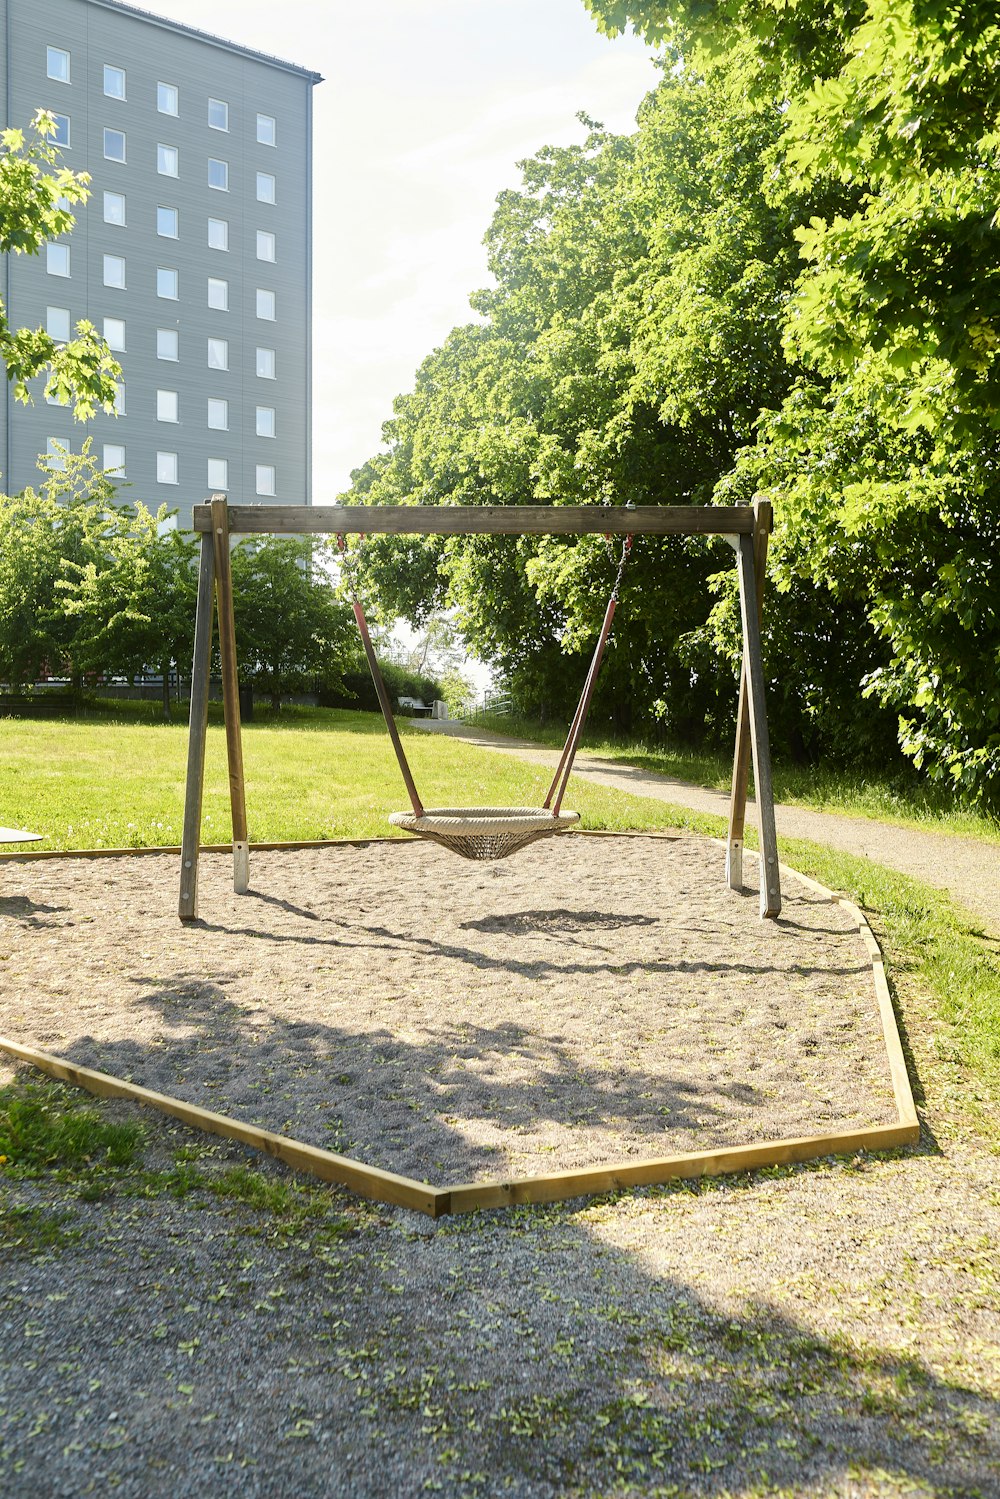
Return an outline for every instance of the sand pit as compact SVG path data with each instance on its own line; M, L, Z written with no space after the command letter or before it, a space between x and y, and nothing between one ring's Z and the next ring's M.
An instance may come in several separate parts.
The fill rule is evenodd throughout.
M846 912L789 879L781 919L759 921L756 890L735 895L723 885L721 849L699 838L582 838L570 834L493 865L469 864L430 844L397 842L253 854L249 895L233 895L229 856L202 856L200 922L182 926L176 916L178 860L172 855L8 863L0 871L0 1033L82 1064L435 1185L546 1172L893 1122L896 1115L868 955Z

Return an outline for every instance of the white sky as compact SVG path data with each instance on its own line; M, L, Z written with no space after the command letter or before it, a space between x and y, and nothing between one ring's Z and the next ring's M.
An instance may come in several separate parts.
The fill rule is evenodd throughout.
M638 103L658 79L648 49L632 37L610 41L600 36L580 0L333 0L144 0L144 8L318 71L326 80L315 89L313 498L330 504L349 484L350 471L378 450L394 396L412 387L416 366L456 325L469 320L468 294L488 281L482 242L497 193L520 182L515 163L546 144L565 144L583 137L575 115L582 110L619 133L632 129Z

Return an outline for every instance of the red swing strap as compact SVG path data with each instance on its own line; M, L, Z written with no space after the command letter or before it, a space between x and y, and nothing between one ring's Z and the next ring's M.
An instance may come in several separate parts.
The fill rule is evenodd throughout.
M344 575L346 579L359 632L381 709L411 804L414 815L421 818L424 814L424 809L417 791L394 717L389 696L372 644L363 608L357 594L343 534L338 533L336 537L338 548L343 558Z
M613 588L608 603L595 651L555 774L543 804L544 809L551 809L553 816L558 816L578 747L586 721L611 631L624 572L632 549L633 537L628 535L624 540L621 559Z

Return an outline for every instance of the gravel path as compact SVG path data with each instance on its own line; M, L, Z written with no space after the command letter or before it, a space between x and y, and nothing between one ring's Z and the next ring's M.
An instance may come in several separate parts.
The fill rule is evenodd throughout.
M774 809L779 837L807 839L894 868L936 888L947 890L989 933L1000 938L1000 844L898 826L864 818L856 818L780 804ZM728 817L729 794L580 752L575 761L574 774L617 790L678 804L699 811ZM446 732L484 748L495 749L532 762L554 767L558 761L558 752L529 743L450 723L416 720L420 727L433 732ZM751 799L747 822L755 822L755 811Z

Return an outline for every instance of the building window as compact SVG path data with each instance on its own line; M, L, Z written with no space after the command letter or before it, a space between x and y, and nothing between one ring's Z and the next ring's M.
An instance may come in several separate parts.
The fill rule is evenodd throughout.
M46 49L46 72L49 79L69 84L71 80L70 73L70 51L50 46Z
M113 401L113 406L114 412L118 415L126 415L126 387L124 382L117 382L115 386L115 393Z
M179 214L177 208L162 206L157 206L157 234L162 237L178 239L179 229Z
M272 204L276 203L276 180L274 175L258 171L256 175L256 196L258 201Z
M179 152L177 147L161 143L157 143L157 170L158 174L176 178L179 174Z
M210 369L225 371L229 369L229 345L226 339L209 337L207 341L207 364Z
M256 117L256 136L258 143L270 146L276 146L276 123L275 118L265 114L258 113Z
M229 283L225 279L209 277L207 284L207 305L211 308L218 310L228 310Z
M276 317L276 299L274 291L256 288L256 314L258 319L274 321Z
M179 92L177 86L161 82L157 82L157 111L167 115L177 116L179 112Z
M273 232L257 230L256 235L256 258L261 261L274 262L276 258L276 236Z
M274 379L276 368L275 350L270 348L256 347L256 373L259 378Z
M48 274L65 277L70 277L70 245L49 242L46 246L46 267Z
M47 404L64 407L69 405L69 400L68 396L46 391L45 400Z
M116 162L125 163L126 159L126 132L105 128L103 132L103 152L105 159Z
M228 251L229 246L228 221L214 218L208 218L208 247L217 250Z
M104 191L103 196L103 218L105 223L121 227L126 226L126 194Z
M156 415L157 421L175 423L179 421L178 408L178 392L170 390L158 389L156 393Z
M178 456L176 452L157 451L156 458L156 475L158 483L176 485L178 481Z
M156 282L157 296L166 299L177 300L179 296L179 275L176 269L158 267L156 273Z
M275 469L274 465L258 464L256 468L256 491L257 495L275 496Z
M51 471L64 471L66 467L66 457L70 447L57 438L49 437L46 441L46 467Z
M110 349L115 352L124 352L126 347L126 324L124 320L105 316L103 320L103 336Z
M50 337L59 342L68 342L71 336L70 327L70 309L48 306L46 310L46 330Z
M103 284L107 287L118 289L126 289L126 262L125 257L104 254L103 259Z
M179 335L177 329L156 329L156 355L159 360L177 361L179 357Z
M229 422L229 404L227 400L216 398L207 398L207 427L216 430L228 430Z
M103 91L105 96L125 101L126 95L126 73L124 69L109 65L104 65L103 72Z
M223 131L229 131L229 107L227 102L216 99L208 98L208 124L211 128Z
M256 410L256 436L266 438L274 438L276 434L275 423L275 408L258 406Z
M229 180L228 175L229 169L228 162L220 159L208 158L207 182L210 188L222 191L229 191Z
M126 450L124 445L112 444L103 444L102 465L104 472L112 477L125 478Z
M55 130L50 139L51 143L67 148L71 145L70 136L70 117L62 114L53 113L52 117L55 123Z
M209 458L207 465L207 481L210 491L219 491L228 489L228 463L226 459Z

